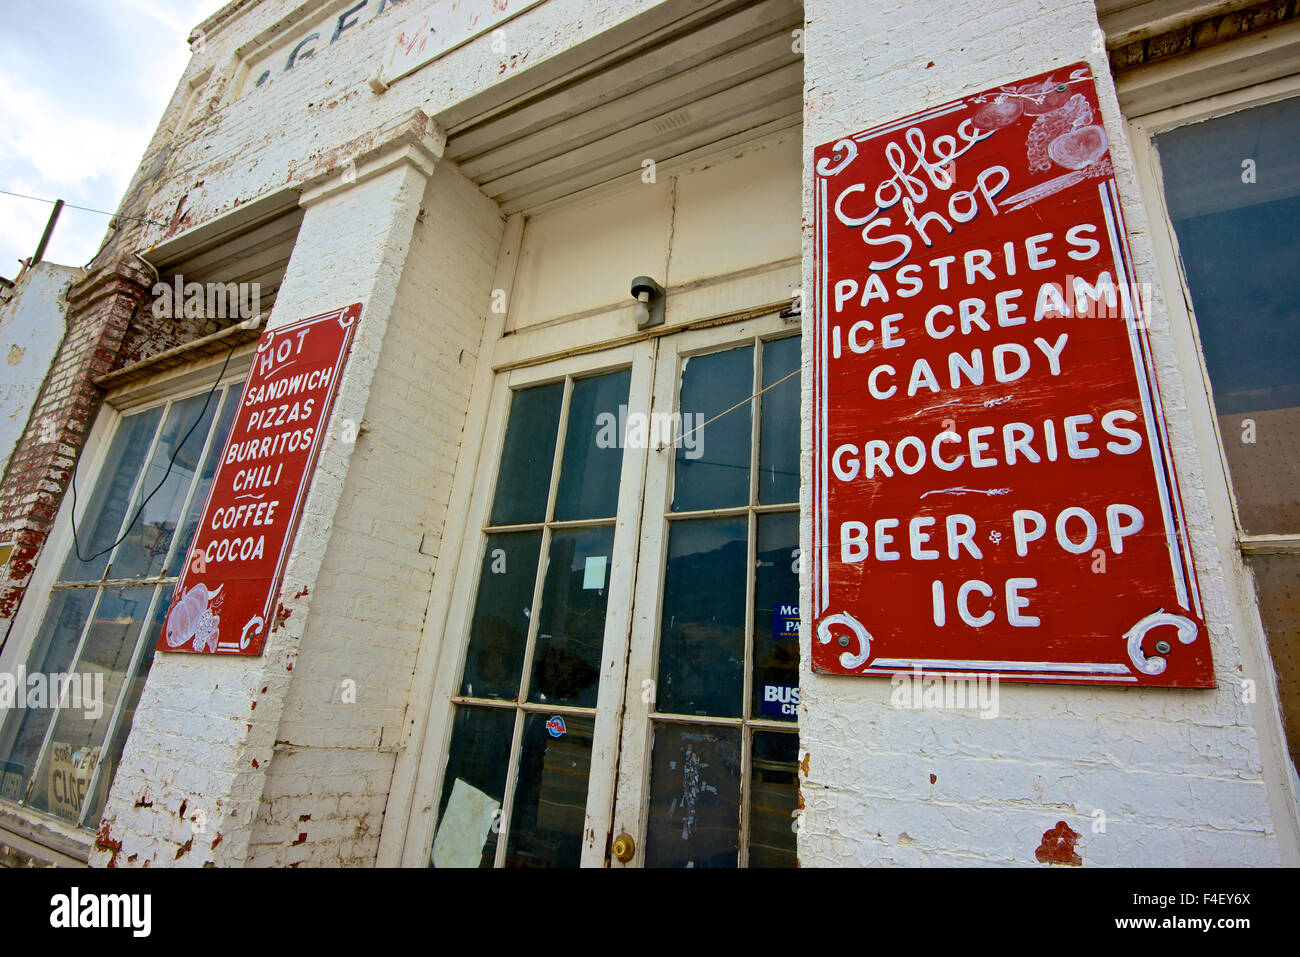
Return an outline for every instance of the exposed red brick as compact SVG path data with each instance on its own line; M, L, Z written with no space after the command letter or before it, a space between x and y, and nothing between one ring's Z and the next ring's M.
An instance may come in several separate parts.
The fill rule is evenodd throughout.
M1081 835L1071 829L1065 821L1058 821L1057 826L1045 832L1041 842L1035 853L1036 859L1041 863L1062 864L1076 866L1082 866L1082 859L1075 849L1075 844Z

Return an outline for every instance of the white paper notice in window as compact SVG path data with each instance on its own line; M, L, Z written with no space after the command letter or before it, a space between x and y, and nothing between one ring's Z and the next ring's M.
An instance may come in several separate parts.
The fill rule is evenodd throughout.
M432 864L439 868L472 868L480 866L484 846L501 804L487 794L458 778L454 782L452 792L437 832L432 851Z

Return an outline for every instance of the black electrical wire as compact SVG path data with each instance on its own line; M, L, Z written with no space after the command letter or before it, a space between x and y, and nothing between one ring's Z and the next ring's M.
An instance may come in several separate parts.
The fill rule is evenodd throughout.
M156 226L165 226L166 224L148 218L116 213L72 204L64 202L64 207L104 215L115 218L132 220ZM53 205L57 201L1 189L0 194L31 200Z
M157 485L142 502L119 538L103 549L88 557L82 556L76 528L77 497L75 481L76 471L82 450L79 450L72 466L70 482L72 498L71 527L75 554L81 562L88 563L111 551L127 537L139 519L145 507L166 481L179 453L206 413L212 397L219 386L234 352L241 343L237 336L214 383L207 395L202 408L182 440L177 444L169 460L167 469ZM148 469L147 461L142 467ZM82 448L84 451L84 438Z

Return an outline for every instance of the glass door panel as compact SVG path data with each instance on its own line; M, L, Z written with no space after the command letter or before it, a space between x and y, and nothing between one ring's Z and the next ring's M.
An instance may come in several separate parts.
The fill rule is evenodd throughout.
M626 654L632 563L619 557L635 555L635 527L619 517L635 511L646 451L623 440L630 407L647 407L652 350L644 345L638 353L628 348L574 362L511 374L497 404L502 440L489 505L482 508L476 581L466 585L474 590L457 690L451 697L450 741L430 862L432 866L554 867L602 862L609 817Z
M771 316L730 326L677 334L659 342L652 418L673 423L671 456L664 441L648 461L627 696L613 834L631 836L638 849L630 865L699 867L792 866L795 852L794 812L797 801L798 569L799 338L778 317Z

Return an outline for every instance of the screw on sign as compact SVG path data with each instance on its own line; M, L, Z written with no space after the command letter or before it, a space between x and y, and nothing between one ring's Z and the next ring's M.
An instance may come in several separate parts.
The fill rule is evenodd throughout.
M1008 680L1197 687L1214 686L1210 651L1147 333L1093 78L1083 63L1020 80L820 145L815 151L813 668L837 674L982 673ZM1111 574L1092 574L1098 551L1111 565Z

